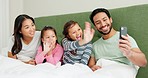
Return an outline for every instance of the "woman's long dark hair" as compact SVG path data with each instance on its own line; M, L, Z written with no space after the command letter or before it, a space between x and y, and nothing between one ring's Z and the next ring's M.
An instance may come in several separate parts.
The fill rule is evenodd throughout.
M11 51L13 55L17 54L21 51L22 47L21 39L22 35L20 32L20 31L22 27L22 23L25 22L23 21L27 19L31 19L34 24L35 24L35 22L33 18L25 14L21 14L23 15L19 15L15 20L14 27L14 34L13 32L14 40L14 44L11 50Z
M41 31L41 38L43 38L44 34L44 32L48 30L52 30L55 34L56 38L57 36L56 30L52 27L50 26L45 26ZM41 41L42 51L44 51L44 48L42 40ZM58 40L56 40L56 43L58 43ZM57 39L58 39L58 38L57 37Z

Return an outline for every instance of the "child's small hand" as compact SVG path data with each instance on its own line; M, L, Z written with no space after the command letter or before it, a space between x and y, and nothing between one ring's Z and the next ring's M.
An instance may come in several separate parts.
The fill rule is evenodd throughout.
M45 42L43 43L44 49L44 53L46 54L51 50L50 45L51 47L51 43L47 42Z
M48 52L48 55L51 54L52 49L53 51L54 46L52 42L44 42L44 51L46 55Z
M53 49L55 48L55 45L52 41L49 47L50 49L50 51L46 54L49 55L51 54Z
M93 28L91 28L91 24L89 22L85 22L84 37L84 39L86 43L90 42L91 41L93 37L95 32Z

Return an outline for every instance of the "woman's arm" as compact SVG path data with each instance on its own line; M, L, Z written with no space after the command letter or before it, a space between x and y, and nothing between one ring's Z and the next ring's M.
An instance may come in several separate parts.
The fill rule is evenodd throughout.
M12 52L8 52L8 57L12 58L17 59L17 56L12 54Z
M34 59L30 60L28 62L24 62L24 63L34 65L36 65L36 63Z

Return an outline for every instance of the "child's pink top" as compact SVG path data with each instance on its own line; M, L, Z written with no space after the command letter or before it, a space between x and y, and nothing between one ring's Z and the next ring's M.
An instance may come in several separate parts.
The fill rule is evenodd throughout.
M43 54L42 50L42 46L39 46L37 54L35 58L37 64L43 63L44 59L46 59L46 62L56 65L61 59L63 54L63 49L61 45L57 44L55 48L52 52L53 53L48 56Z

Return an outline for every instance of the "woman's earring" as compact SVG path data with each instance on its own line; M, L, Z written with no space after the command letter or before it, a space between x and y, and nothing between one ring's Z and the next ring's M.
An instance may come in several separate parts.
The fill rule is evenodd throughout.
M22 33L20 30L19 33Z

